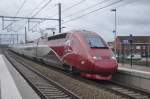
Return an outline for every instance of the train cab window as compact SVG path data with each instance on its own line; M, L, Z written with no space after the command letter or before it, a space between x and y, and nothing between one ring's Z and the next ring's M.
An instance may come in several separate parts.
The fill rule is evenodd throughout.
M102 38L98 36L89 36L88 38L88 42L91 48L106 48L107 49L108 48L106 44Z

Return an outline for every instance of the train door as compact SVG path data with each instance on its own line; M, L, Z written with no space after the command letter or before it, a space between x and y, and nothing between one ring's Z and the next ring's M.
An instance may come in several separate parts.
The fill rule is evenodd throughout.
M35 59L38 55L38 47L39 39L37 40L33 43L33 53Z
M72 45L72 39L70 38L68 37L70 36L66 37L66 39L64 49L64 55L68 53L72 52L71 43Z

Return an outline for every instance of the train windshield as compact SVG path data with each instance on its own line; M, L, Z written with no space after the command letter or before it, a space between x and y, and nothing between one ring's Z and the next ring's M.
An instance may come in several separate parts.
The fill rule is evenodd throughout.
M108 48L106 44L102 38L98 36L89 36L88 38L88 42L91 48L106 48L107 49Z

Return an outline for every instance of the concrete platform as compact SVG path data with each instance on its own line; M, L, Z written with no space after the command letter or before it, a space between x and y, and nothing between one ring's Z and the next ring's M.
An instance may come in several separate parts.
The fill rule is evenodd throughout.
M0 99L1 99L1 79L0 81Z
M136 65L132 65L132 69L130 64L119 64L119 68L120 67L131 69L143 71L148 72L150 72L150 66L144 66Z
M1 86L0 84L1 93L1 97L0 99L40 99L40 98L28 84L24 79L15 69L9 62L5 57L6 56L0 55L0 78Z
M119 66L118 71L113 77L113 80L119 82L120 82L127 85L133 86L147 90L149 90L150 92L150 72L146 71L143 71L139 69L139 70L131 68L123 67L124 66Z

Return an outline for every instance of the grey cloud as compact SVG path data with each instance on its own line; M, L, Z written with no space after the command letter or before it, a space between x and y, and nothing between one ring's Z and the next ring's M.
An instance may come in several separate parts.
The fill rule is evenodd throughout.
M125 4L131 1L132 0L124 0L122 4L118 9L117 7L117 29L118 35L128 35L133 32L133 35L150 35L150 28L149 30L150 24L150 0L133 0L137 2L124 6L124 4ZM97 32L98 33L108 41L110 41L114 39L114 35L112 32L114 28L114 13L109 10L114 7L116 6L114 6L91 14L82 18L62 25L63 26L67 27L63 29L63 31L67 31L71 29L85 29ZM36 17L53 17L57 18L57 11L58 13L57 5L58 1L61 1L62 5L62 9L64 9L81 0L54 0L46 7L46 8L39 13ZM16 12L19 7L19 6L23 0L1 0L0 7L0 15L7 15L14 16ZM39 3L43 1L43 3L47 2L49 0L28 0L24 7L21 11L18 16L32 16L30 15L29 15ZM67 11L62 13L63 16L65 16L77 11L78 11L91 5L97 2L99 2L99 0L86 0L85 2ZM58 22L50 21L43 24L42 24L38 27L43 28L53 26L54 26L59 23ZM12 27L17 28L25 21L20 21L22 22L15 23ZM34 38L36 34L34 33L29 32L28 35L29 37L30 35L30 39ZM63 19L65 21L72 18L67 18ZM79 15L81 15L81 12L77 15L72 16L75 17ZM24 33L23 29L18 32ZM37 9L36 11L43 5L41 4ZM98 6L98 7L92 9L96 9L102 6ZM117 6L120 5L119 3ZM118 0L113 0L116 1Z

